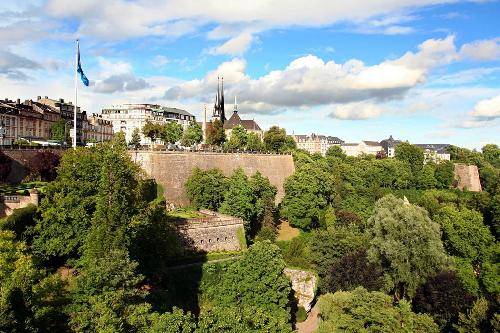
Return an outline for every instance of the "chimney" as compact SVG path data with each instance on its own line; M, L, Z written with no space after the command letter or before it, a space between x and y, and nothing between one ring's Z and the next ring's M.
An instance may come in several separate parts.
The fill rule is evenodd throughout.
M46 99L48 99L48 96L43 97Z
M59 99L60 103L64 103L64 99L62 98Z
M18 106L20 103L20 99L18 97L17 102Z
M41 100L41 96L37 96L37 101Z

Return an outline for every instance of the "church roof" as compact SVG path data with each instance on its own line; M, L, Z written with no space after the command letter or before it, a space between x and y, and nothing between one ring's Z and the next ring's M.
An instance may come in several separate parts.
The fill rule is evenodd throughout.
M224 129L232 129L237 126L240 125L247 130L256 130L260 131L261 129L259 125L253 120L242 120L238 114L237 112L233 112L233 114L224 124Z

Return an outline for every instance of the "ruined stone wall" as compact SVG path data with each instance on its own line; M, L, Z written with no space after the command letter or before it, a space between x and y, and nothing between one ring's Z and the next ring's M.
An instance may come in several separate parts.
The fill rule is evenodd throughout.
M292 155L286 155L232 153L230 154L220 153L149 151L131 151L130 153L134 161L141 165L147 174L163 186L165 196L168 201L178 205L185 205L189 203L185 189L185 183L196 167L205 170L216 168L221 169L226 176L230 176L235 169L240 168L249 176L258 171L265 177L269 178L271 183L278 188L277 201L280 202L284 195L283 183L288 176L292 175L295 170Z
M188 245L198 250L207 252L218 251L238 251L242 250L246 247L243 221L242 219L218 213L212 213L213 216L185 220L177 223L177 227L179 231L186 239Z
M454 182L457 188L463 190L467 190L471 191L478 192L482 191L479 175L478 167L475 165L468 165L455 163L454 166Z

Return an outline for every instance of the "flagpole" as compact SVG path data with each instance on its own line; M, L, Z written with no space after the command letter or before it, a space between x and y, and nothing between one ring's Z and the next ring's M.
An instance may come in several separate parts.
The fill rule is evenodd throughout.
M73 125L74 130L73 137L73 149L76 149L77 137L77 116L78 94L78 75L77 71L78 65L78 57L79 45L79 41L80 40L76 39L75 66L75 75L74 79L75 87L75 97L74 110L73 119L74 127Z

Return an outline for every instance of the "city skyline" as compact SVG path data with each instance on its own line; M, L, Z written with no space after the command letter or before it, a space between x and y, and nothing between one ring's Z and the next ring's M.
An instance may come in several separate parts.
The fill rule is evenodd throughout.
M414 142L444 142L477 149L489 142L499 142L500 94L500 27L495 22L495 16L500 10L499 2L399 1L381 1L376 4L354 1L344 4L320 2L283 2L243 4L218 4L206 0L195 4L173 1L166 2L84 1L75 4L64 1L26 1L21 4L1 4L0 11L5 19L0 28L0 82L1 98L25 99L43 95L70 100L74 99L73 86L74 38L81 39L82 64L91 83L90 88L80 88L79 106L91 113L100 112L103 107L125 103L155 103L185 109L202 119L204 105L213 106L217 76L224 76L227 105L238 95L240 113L249 119L254 118L265 128L275 124L285 128L291 134L320 134L337 136L350 141L381 140L391 135Z

